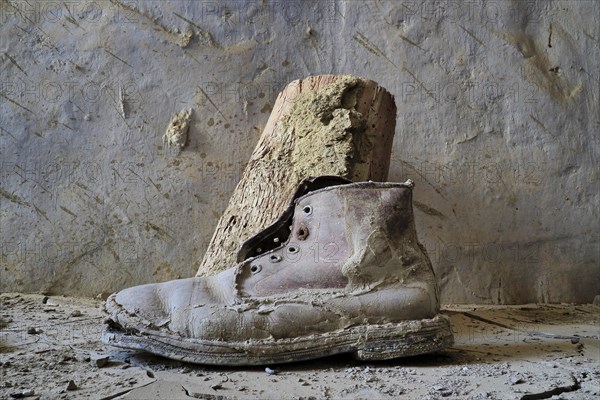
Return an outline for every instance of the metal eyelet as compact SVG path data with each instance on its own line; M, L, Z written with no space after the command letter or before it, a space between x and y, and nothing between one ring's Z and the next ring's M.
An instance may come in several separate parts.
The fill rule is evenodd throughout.
M282 259L281 255L277 254L272 254L269 256L269 260L273 263L277 263L281 261Z
M308 227L301 225L296 231L296 236L298 239L299 240L304 240L308 237L309 233Z
M307 206L304 206L302 210L305 215L307 215L307 216L312 214L312 207L309 205L305 205Z
M261 271L262 267L260 264L252 264L250 268L251 273L254 274L255 274Z
M300 247L293 245L288 247L287 248L288 253L293 254L298 253Z

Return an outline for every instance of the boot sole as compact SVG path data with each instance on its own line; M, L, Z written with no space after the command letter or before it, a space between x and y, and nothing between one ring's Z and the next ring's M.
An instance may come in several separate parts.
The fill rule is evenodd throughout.
M352 353L354 359L372 361L411 356L438 351L453 344L453 335L449 319L441 314L431 319L404 321L398 323L376 324L356 326L337 331L289 339L273 339L251 340L240 342L229 342L213 340L202 340L175 336L155 331L134 332L130 333L112 328L105 330L102 335L103 343L117 347L142 350L165 357L190 363L229 366L258 365L276 364L307 360L343 353Z

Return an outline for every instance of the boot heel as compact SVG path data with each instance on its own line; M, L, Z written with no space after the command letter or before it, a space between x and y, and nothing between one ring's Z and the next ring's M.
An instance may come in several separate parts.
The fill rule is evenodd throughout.
M352 354L355 359L364 361L377 360L384 360L417 355L437 351L452 345L454 341L451 327L448 317L439 315L432 319L406 321L395 324L375 325L368 326L365 331L357 350Z

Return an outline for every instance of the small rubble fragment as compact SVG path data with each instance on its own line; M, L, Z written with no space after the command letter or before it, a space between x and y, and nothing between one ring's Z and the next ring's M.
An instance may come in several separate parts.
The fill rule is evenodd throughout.
M77 384L72 380L70 380L67 385L66 390L69 391L77 390L78 388Z
M96 299L104 301L107 300L110 295L110 293L104 292L100 292L96 297Z
M580 342L580 337L576 336L573 336L570 340L572 344L576 344Z
M11 392L10 397L15 398L25 398L33 396L35 393L36 392L32 389L28 389L20 392L12 393Z
M104 356L96 359L95 360L95 365L100 368L101 368L105 367L108 363L109 359L109 356Z
M447 397L452 395L453 394L453 390L450 389L445 386L441 385L437 385L433 387L433 389L439 392L442 397Z

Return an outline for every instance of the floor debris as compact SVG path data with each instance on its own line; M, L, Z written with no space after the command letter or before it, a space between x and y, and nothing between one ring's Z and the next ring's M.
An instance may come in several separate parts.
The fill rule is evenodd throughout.
M120 350L101 345L102 315L99 300L50 297L54 313L44 312L43 295L0 294L0 398L136 399L144 398L149 400L202 398L213 399L299 398L348 399L465 399L470 400L521 399L525 400L559 398L565 400L600 399L600 308L590 305L531 305L512 307L486 306L448 306L444 312L452 318L456 344L442 352L425 356L369 363L355 361L349 354L311 361L273 366L232 368L195 365L164 359L142 352ZM40 333L28 334L30 327ZM75 310L83 314L74 319Z
M67 391L71 391L76 390L79 388L73 380L70 380L66 388Z
M109 360L109 356L103 356L105 357L100 357L95 360L95 364L98 368L102 368L106 366L108 364Z

